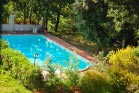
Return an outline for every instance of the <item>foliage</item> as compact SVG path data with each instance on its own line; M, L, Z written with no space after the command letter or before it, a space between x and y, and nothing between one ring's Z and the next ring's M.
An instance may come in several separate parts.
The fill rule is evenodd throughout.
M74 6L75 6L76 20L77 20L76 25L79 31L84 34L85 37L90 40L96 42L98 49L98 50L111 46L108 44L112 44L110 34L110 30L109 28L110 24L108 23L108 19L106 18L107 8L107 4L102 0L97 0L97 2L90 0L83 0L85 1L79 0L74 0L76 1ZM90 16L85 16L88 15Z
M131 1L133 0L125 0L116 2L115 0L107 0L107 5L108 3L109 8L107 12L107 17L111 19L111 23L110 21L111 25L112 23L111 28L112 26L115 33L116 31L115 35L117 40L121 41L122 45L122 47L126 47L125 46L130 44L137 45L137 31L139 27L139 25L138 27L139 21L137 21L139 18L139 14L137 10L139 8L138 3L139 5L139 1L137 0Z
M58 90L62 90L68 92L70 91L72 87L78 87L79 79L79 74L77 68L77 64L74 64L74 61L76 61L74 58L73 60L71 56L70 63L71 64L66 64L69 66L66 68L64 68L58 64L55 64L53 63L51 58L49 57L48 57L45 64L44 65L44 69L49 72L46 76L45 80L46 80L45 82L46 90L50 92L51 93L53 93ZM57 71L60 71L60 77L57 73ZM62 75L63 73L64 75L64 77L62 77ZM64 73L63 72L64 69Z
M8 43L4 42L1 38L0 40L0 47L1 49L6 48L8 48Z
M138 27L139 21L138 22L139 17L139 13L137 11L139 2L136 0L133 1L129 0L118 1L112 0L75 0L74 7L76 18L76 25L79 31L84 34L85 37L90 40L96 42L97 46L98 46L98 50L105 50L109 47L113 46L114 44L115 43L120 42L120 46L124 47L128 45L137 45L138 36L137 33L139 26Z
M18 51L14 50L10 48L6 48L7 46L1 50L0 59L1 57L0 66L0 73L4 73L2 74L6 73L17 79L21 81L23 85L31 89L33 89L37 87L38 88L40 88L42 83L40 68L37 66L34 67L24 55ZM3 46L3 44L8 45L4 42L0 42L2 43Z
M81 91L84 93L111 93L112 90L111 81L108 75L107 75L103 73L97 72L99 71L92 71L94 70L90 71L84 74L82 78L81 79L80 83Z
M80 77L79 79L79 74L78 70L73 69L75 70L71 69L66 69L65 73L67 77L65 81L65 82L69 88L69 89L73 88L73 90L75 90L79 88L79 81Z
M115 69L120 69L121 67L124 71L125 69L131 72L134 72L134 74L136 70L138 72L137 68L138 70L138 64L139 66L137 59L133 53L133 49L130 47L125 48L127 49L121 49L119 50L115 53L110 55L109 59L109 63L113 66L116 66L117 64L117 68ZM134 53L138 54L137 48L135 51L134 49Z
M138 90L139 88L139 74L138 76L139 70L139 59L138 61L139 56L136 56L139 54L139 50L138 46L137 48L128 47L125 49L121 49L114 53L109 56L109 60L110 68L109 67L108 72L113 80L113 85L114 91L112 92L117 93L117 92L120 93L124 91L125 92L129 91L127 92L132 92L132 93Z
M22 19L24 24L26 23L26 19L29 19L29 23L32 24L33 22L30 20L34 19L38 21L36 22L35 23L40 24L38 23L42 23L43 27L41 28L44 29L48 28L48 21L52 21L51 22L54 26L56 31L58 31L59 24L61 20L60 16L64 17L64 19L66 18L66 20L63 20L66 22L67 20L68 22L68 18L72 18L71 17L71 14L74 12L71 12L71 4L75 1L73 0L66 0L68 1L62 0L33 0L27 1L29 0L10 0L4 7L4 12L2 14L4 19L2 20L6 20L9 19L9 15L14 11L15 16L15 20L16 18L20 18ZM19 24L21 22L15 22ZM60 24L65 26L67 26L64 24ZM66 16L67 17L68 17L67 19ZM62 21L61 23L63 23ZM61 27L60 29L62 29ZM73 18L73 15L72 17ZM66 23L67 24L69 23Z
M41 73L41 70L38 68L33 68L33 69L30 75L28 80L30 81L28 81L30 85L29 87L32 89L43 90L44 90L44 84L43 77Z
M100 52L99 52L97 56L94 57L97 59L97 64L96 64L94 68L93 66L94 69L101 72L105 71L106 67L105 65L106 65L107 56L106 58L103 51L102 51Z
M124 47L128 45L133 45L137 46L137 41L139 38L138 31L139 33L139 23L138 18L139 20L139 14L138 10L139 6L138 7L139 1L137 0L122 0L124 1L117 0L119 1L111 0L60 0L29 0L31 1L25 0L10 0L7 4L3 6L4 10L3 13L1 13L4 19L2 20L4 21L9 19L9 16L12 11L15 11L15 18L21 18L23 21L23 23L26 23L26 19L29 19L29 23L33 24L32 19L35 19L35 23L41 23L42 23L44 27L42 30L48 28L51 30L60 31L66 31L75 30L75 25L81 33L83 33L86 38L97 43L98 50L107 51L107 48L115 46L114 45L114 43L119 43L119 47ZM42 20L43 17L43 22Z
M79 76L79 72L75 70L76 71L70 70L66 70L65 75L66 73L67 78L66 78L65 82L68 88L74 90L78 90L79 88L79 78L80 80Z
M58 78L56 74L57 66L56 64L52 64L52 62L51 58L48 57L44 65L44 69L48 71L50 73L46 75L45 79L46 81L45 82L46 90L50 92L50 93L54 93L58 88L58 86L62 85L62 83L60 79L61 78Z
M8 3L3 6L3 11L5 12L2 13L3 19L7 20L9 18L10 12L11 14L14 10L14 5L16 4L12 1L8 1ZM7 19L7 17L8 17L8 18Z
M0 89L1 93L31 93L33 92L25 88L21 82L16 79L15 79L9 75L1 74L0 75Z

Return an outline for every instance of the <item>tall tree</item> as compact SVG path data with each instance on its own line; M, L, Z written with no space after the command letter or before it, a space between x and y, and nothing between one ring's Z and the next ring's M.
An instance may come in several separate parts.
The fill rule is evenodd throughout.
M75 4L73 5L76 7L74 7L76 11L75 14L76 12L76 18L77 22L76 24L79 31L83 33L86 38L92 41L96 42L98 49L98 51L106 47L108 47L111 42L112 39L111 38L110 31L112 30L109 29L110 25L108 22L107 15L107 11L108 7L106 3L105 4L104 0L76 0Z
M25 23L26 19L26 17L27 19L29 14L28 11L28 3L29 5L28 0L13 0L16 4L15 9L16 7L16 10L23 13L23 23Z
M55 28L55 32L59 31L58 30L59 25L60 21L60 16L64 14L62 10L68 5L73 3L75 1L73 0L52 0L53 2L52 7L54 8L51 8L53 13L56 15Z
M111 0L107 0L108 5L109 5L108 13L107 15L109 19L110 17L112 26L114 29L112 30L116 32L116 36L115 38L119 41L121 42L122 47L126 47L128 45L132 45L130 44L137 45L137 41L139 38L138 36L137 38L137 32L139 29L139 10L138 12L139 6L139 0L117 0L119 1Z
M95 41L98 47L98 50L107 48L109 46L113 44L117 41L120 42L122 47L124 47L128 45L137 45L137 41L139 38L138 34L137 33L139 30L139 13L137 9L139 9L139 1L137 0L117 0L119 1L111 0L76 0L75 4L74 4L76 12L76 19L77 23L76 23L78 30L84 34L86 38L90 40Z
M37 5L35 5L39 3L37 1L39 0L28 0L30 1L26 0L12 0L16 3L15 6L15 10L22 13L20 14L23 14L23 22L25 23L27 18L28 20L29 18L30 25L32 22L32 16L34 12L33 9L34 11Z

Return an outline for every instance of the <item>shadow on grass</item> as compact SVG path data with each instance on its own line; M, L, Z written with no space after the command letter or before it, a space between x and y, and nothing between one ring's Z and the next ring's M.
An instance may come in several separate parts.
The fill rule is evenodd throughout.
M88 52L90 56L96 55L97 54L97 50L96 45L94 42L86 40L81 33L77 32L68 32L64 31L66 32L63 31L61 32L49 32L52 34L64 40L72 45L73 45L78 48L87 52L87 54Z

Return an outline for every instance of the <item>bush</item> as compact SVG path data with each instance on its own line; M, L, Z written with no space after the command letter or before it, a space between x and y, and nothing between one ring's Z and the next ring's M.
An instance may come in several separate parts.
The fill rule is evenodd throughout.
M8 48L8 43L3 41L4 40L0 39L0 47L1 49L6 48Z
M29 86L31 89L44 90L44 85L43 76L42 76L40 68L34 67L36 68L33 68L32 72L31 72L27 82L27 84L30 84L30 86Z
M2 41L1 43L3 48L1 51L0 58L1 58L0 65L1 69L0 67L1 70L0 71L2 73L7 73L14 77L15 78L19 80L23 83L23 85L31 89L38 88L43 87L41 86L43 82L42 81L41 76L42 78L40 68L37 66L35 66L32 64L31 63L23 54L18 51L14 50L10 48L6 48L8 47L6 43Z
M23 22L24 21L20 18L16 18L15 23L16 24L22 24Z
M132 93L138 90L139 88L139 73L138 75L139 71L139 47L136 48L128 47L127 48L118 50L117 52L113 53L109 56L109 60L110 68L109 67L108 72L113 80L113 89L114 89L113 93L129 92L133 92Z
M20 81L15 79L12 77L8 75L2 74L0 74L0 93L33 93L33 92L27 89L23 86L23 83L22 85Z
M50 73L46 75L46 79L45 84L47 92L51 93L55 93L55 90L56 92L61 85L62 87L62 84L61 79L57 77L56 73L55 73L57 69L57 65L56 64L52 64L52 62L51 58L48 57L48 58L45 63L44 65L44 69L48 71Z
M76 69L75 65L76 67L76 65L71 62L69 62L71 63L67 65L69 65L68 68L64 69L65 68L62 68L62 66L58 64L53 64L51 58L47 57L49 58L47 59L45 65L44 63L44 68L49 72L46 76L46 82L45 80L46 89L48 92L53 93L62 93L57 91L65 91L65 93L70 93L72 89L70 88L74 87L72 86L77 87L79 82L79 78L78 71L74 69ZM61 75L60 77L56 74L56 70L60 70L61 71L60 73L64 70L64 75L65 73L64 77L61 78ZM71 61L73 61L72 59Z
M110 93L112 91L112 87L110 81L111 81L106 74L95 71L90 71L86 73L85 74L82 78L80 83L81 91L84 93Z

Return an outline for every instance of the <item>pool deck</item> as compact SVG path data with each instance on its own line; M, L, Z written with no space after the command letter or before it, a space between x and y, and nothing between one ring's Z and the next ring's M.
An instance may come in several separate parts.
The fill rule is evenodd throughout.
M61 39L60 38L55 36L48 33L44 34L46 33L38 33L36 34L41 34L54 41L68 49L75 52L76 53L86 59L93 63L96 63L97 62L95 58L91 56L85 51L81 50L74 46ZM28 34L37 35L31 32L3 32L0 34L18 34L16 35L23 34Z

